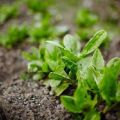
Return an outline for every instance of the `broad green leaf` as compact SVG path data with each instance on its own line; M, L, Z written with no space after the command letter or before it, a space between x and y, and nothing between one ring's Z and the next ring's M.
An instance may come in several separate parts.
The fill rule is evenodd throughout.
M52 72L49 74L49 78L57 80L69 80L69 78L65 72L66 71L61 71L61 73Z
M77 67L77 64L73 61L72 61L68 58L64 56L63 58L62 56L62 59L64 63L69 69L73 69Z
M71 61L77 62L78 60L77 54L76 56L73 52L72 52L64 48L65 49L61 49L64 55L64 56L68 57Z
M95 110L92 110L86 114L84 120L101 120L100 114L99 113L94 111Z
M46 61L49 66L49 68L53 71L55 71L57 65L58 65L57 61L55 61L51 59L48 58L47 61Z
M95 90L97 93L98 89L98 85L97 87L98 81L97 81L99 77L99 76L97 72L96 70L95 72L95 70L91 65L86 72L87 72L86 77L85 79L90 89ZM98 77L97 78L97 76L98 76Z
M80 43L77 37L78 36L72 36L68 34L68 35L65 36L63 42L64 45L66 49L67 49L74 52L74 53L78 53L80 50Z
M80 60L79 61L77 64L79 65L79 68L81 71L82 76L85 77L86 76L86 72L88 68L90 65L92 58L93 57L85 57Z
M104 76L103 77L99 83L99 88L102 96L104 100L106 100L107 103L112 103L110 102L115 100L115 99L117 88L117 78L115 72L113 72L114 70L114 68L110 67L112 68L105 68L104 72Z
M49 74L49 78L57 80L70 80L69 76L67 74L64 70L64 64L63 66L59 65L59 67L58 65L55 71L56 72L52 72Z
M57 42L55 41L45 41L50 44L51 44L60 48L62 48L64 47Z
M80 57L83 56L85 56L89 54L95 50L100 46L107 36L107 33L103 30L101 30L95 33L95 34L85 46L81 53Z
M45 46L46 50L52 59L54 59L58 58L59 55L61 51L60 50L58 46L54 45L55 44L61 45L59 43L59 41L55 40L51 42L54 42L54 44L49 43L50 41L46 43L48 44L45 44Z
M100 51L97 49L94 53L92 59L92 64L97 70L101 70L104 66L105 65L103 57Z
M63 82L58 86L57 86L55 90L54 89L56 96L60 96L69 86L69 83L65 82Z
M82 105L85 101L85 96L86 98L87 92L85 86L83 84L79 84L81 85L78 85L77 89L75 91L74 95L75 103L78 105L82 106Z
M69 58L69 59L73 61L77 61L78 59L77 55L76 55L71 51L65 48L57 42L53 41L47 41L47 43L51 44L61 49L61 50L64 55L65 56Z
M75 89L74 98L76 106L78 106L78 108L82 110L87 109L88 110L92 108L96 105L96 97L93 101L91 98L91 97L87 92L88 89L86 84L84 80L82 82L81 80L78 84L78 86L76 90Z
M43 72L50 72L50 70L48 64L45 62L43 63L41 68Z
M118 57L112 59L108 62L107 66L110 70L111 69L113 75L114 73L114 77L115 75L117 80L117 78L120 73L120 58L116 58Z
M76 113L80 113L81 111L82 110L77 107L79 106L76 106L75 102L73 97L69 96L61 96L61 101L65 108L70 112Z

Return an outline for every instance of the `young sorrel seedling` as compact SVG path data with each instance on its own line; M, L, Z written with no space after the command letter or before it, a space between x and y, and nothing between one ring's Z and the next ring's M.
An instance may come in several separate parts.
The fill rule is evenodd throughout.
M38 43L47 39L50 39L63 36L65 34L68 32L68 28L65 26L57 26L52 23L51 17L47 16L45 17L40 20L36 22L29 28L30 30L29 32L30 42L37 43Z
M11 48L13 46L17 43L23 41L26 36L28 35L28 31L26 25L22 24L24 25L13 25L9 26L6 32L7 33L1 33L0 36L0 45L1 45L7 48Z
M97 49L104 40L106 37L106 32L102 30L98 32L97 32L86 45L82 51L80 53L80 48L81 48L78 37L76 36L66 35L64 38L63 42L61 43L58 41L48 41L47 43L43 43L38 50L34 48L32 51L32 53L24 53L24 57L29 61L28 64L28 72L29 72L31 76L32 74L34 79L38 79L47 78L47 80L45 80L45 84L50 85L57 95L60 95L63 91L69 87L69 85L73 85L76 86L77 84L77 76L76 74L80 66L81 67L85 68L83 70L87 69L87 67L86 66L90 63L88 62L87 61L92 58L89 56L93 51ZM84 65L85 63L85 67Z
M0 5L0 24L2 24L7 20L10 18L18 16L19 14L17 7L18 7L17 4L12 4L14 5Z
M107 36L106 32L103 30L101 30L96 33L95 34L80 52L80 47L79 40L76 36L66 35L62 43L58 41L48 41L47 43L43 43L39 50L34 49L32 54L26 53L23 54L27 58L28 62L28 73L33 76L33 79L38 80L44 79L45 80L45 84L50 86L57 96L60 96L68 87L73 90L75 89L75 92L73 96L69 96L65 95L61 96L61 101L64 106L69 112L76 113L80 115L81 115L81 119L88 120L100 120L101 118L100 114L104 114L110 110L114 106L120 102L120 83L118 80L118 76L120 72L120 58L114 58L111 60L105 65L105 63L101 53L98 48L100 46ZM104 104L104 109L100 111L98 109L100 104ZM68 94L72 94L70 93L68 92Z
M95 25L98 20L98 16L93 13L88 9L86 8L82 8L82 9L78 11L76 19L77 24L82 27L90 27L94 25ZM86 21L87 21L87 22L86 23Z
M24 0L28 8L33 12L40 12L44 14L48 12L48 9L51 4L52 0L42 2L44 1L40 0Z

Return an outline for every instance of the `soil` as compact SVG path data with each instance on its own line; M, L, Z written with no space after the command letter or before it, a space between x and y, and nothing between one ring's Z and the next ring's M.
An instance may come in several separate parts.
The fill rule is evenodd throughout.
M8 120L69 120L67 119L71 120L71 115L65 111L63 107L59 102L54 96L49 94L49 90L42 85L41 82L28 81L24 81L17 79L13 81L15 82L11 82L7 87L3 93L2 101L2 107L4 108L5 114Z
M44 86L43 87L42 81L31 81L33 80L24 81L20 79L20 74L26 70L26 62L21 56L22 51L27 50L31 47L27 42L24 42L24 43L9 50L2 47L0 47L0 120L73 120L71 114L66 111L60 103L59 98L56 98L49 90L49 89ZM119 38L115 38L110 45L110 46L107 52L104 52L104 56L107 62L110 58L117 56L120 57L120 40ZM63 17L64 22L60 24L67 24L71 29L72 34L75 30L73 23L71 23L71 17L73 17L73 15L68 15L68 10L67 9L65 14L64 12L64 16L65 16L67 15L69 17ZM102 119L111 120L120 120L120 112L114 113L114 110L113 112L107 113L105 117ZM69 19L68 22L66 18L70 18Z

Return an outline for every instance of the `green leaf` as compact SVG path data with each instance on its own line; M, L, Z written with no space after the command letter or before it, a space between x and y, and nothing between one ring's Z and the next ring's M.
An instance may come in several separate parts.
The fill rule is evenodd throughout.
M89 54L95 50L100 46L107 36L107 33L103 30L101 30L95 33L95 34L85 46L81 53L81 56L85 56Z
M94 111L95 110L92 110L86 114L84 120L101 120L100 114L99 113Z
M75 102L77 105L82 106L83 103L84 105L86 94L87 96L87 92L85 86L83 84L79 84L81 85L78 85L77 89L75 91L74 96Z
M78 60L77 54L76 56L75 53L72 52L64 48L65 49L61 49L64 55L64 56L68 57L71 61L77 62Z
M115 75L113 76L116 76L116 80L117 78L120 73L120 58L116 58L118 57L112 59L108 62L107 67L113 71L111 72Z
M73 97L69 96L61 96L61 101L65 108L70 112L77 113L81 112L81 110L77 107L79 106L76 106L75 102Z
M56 67L58 64L57 62L52 60L53 59L47 59L47 64L48 64L50 69L53 71L55 71Z
M98 84L100 79L98 78L100 78L100 74L93 68L95 67L90 66L86 72L87 72L86 77L85 79L88 85L91 90L95 90L95 92L98 92Z
M65 82L63 82L58 86L57 86L55 90L54 89L56 96L60 96L69 86L69 83Z
M64 70L64 66L59 66L61 65L57 66L56 70L54 71L56 72L52 72L49 74L49 78L57 80L70 80L69 76L67 74Z
M50 72L50 70L48 64L45 62L43 63L41 68L43 72Z
M77 64L73 61L72 61L68 58L64 56L63 58L62 56L62 59L64 63L69 69L73 69L77 67Z
M66 49L67 49L74 52L74 53L78 53L80 50L80 43L77 37L78 36L72 36L68 34L68 35L65 36L63 42L64 45Z
M51 44L60 48L65 48L57 42L55 41L45 41L50 44Z
M85 57L81 59L80 59L78 63L79 67L79 68L81 71L81 73L83 77L86 76L86 72L88 68L90 65L92 58L93 57Z
M105 65L103 57L100 51L97 49L94 53L92 59L92 65L98 70L99 70L103 69L104 65Z
M90 96L89 95L88 93L87 95L87 89L85 85L83 85L85 84L80 82L75 92L73 97L67 96L63 96L61 97L61 101L65 108L69 111L75 113L80 113L84 111L84 110L88 110L88 111L93 108L96 104L96 98L95 100L91 100Z
M49 74L49 78L57 80L68 80L69 78L65 72L63 71L61 71L61 73L52 72Z
M117 86L117 81L114 74L113 75L112 71L106 68L104 71L104 75L102 79L99 84L99 88L101 92L101 94L104 100L106 100L107 103L109 103L113 100L114 100L116 92Z

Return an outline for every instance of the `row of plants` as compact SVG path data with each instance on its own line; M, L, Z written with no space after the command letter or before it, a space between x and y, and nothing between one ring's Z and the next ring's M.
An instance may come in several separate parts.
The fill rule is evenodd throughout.
M23 53L24 57L28 60L28 74L24 75L24 79L32 78L34 80L43 80L46 86L51 87L51 91L55 93L55 95L60 97L61 102L68 111L72 113L76 114L77 118L74 119L89 120L100 120L108 112L115 108L120 102L120 82L118 78L120 71L120 58L112 58L106 65L100 50L97 48L103 43L107 36L107 33L103 30L99 30L89 41L81 51L81 46L79 40L77 36L66 35L62 41L49 41L45 42L41 45L39 49L32 49L31 53ZM99 109L100 104L101 105L105 106L101 109Z
M61 37L65 35L69 30L67 26L58 25L55 23L59 20L54 19L56 15L57 14L55 14L49 10L50 5L52 1L46 2L42 2L42 5L40 0L35 0L27 1L29 0L25 0L21 2L18 2L20 1L14 3L11 5L1 5L0 10L1 20L1 24L3 24L6 20L11 18L20 16L20 8L25 4L28 10L26 11L28 15L33 16L31 17L31 21L30 23L26 21L25 21L20 24L15 23L13 24L8 25L8 26L4 31L0 33L0 45L1 45L7 48L11 48L15 46L17 44L24 41L24 40L28 40L31 43L39 43L44 40L49 39L53 39ZM29 39L26 39L27 38Z
M111 18L102 19L97 13L94 12L96 11L93 11L87 8L84 7L82 8L77 12L76 16L76 20L75 20L78 27L77 29L77 33L79 36L82 42L83 41L88 41L94 32L95 32L101 28L105 29L106 31L107 29L108 35L104 43L103 44L104 47L108 48L109 44L111 41L115 36L119 36L119 33L120 29L115 27L118 23L116 19L116 23L114 19L114 18L111 17Z
M0 24L2 24L7 20L11 18L17 18L21 15L20 10L25 3L26 9L26 14L27 14L34 17L31 18L32 23L29 23L26 21L21 24L15 24L9 25L6 31L3 31L6 33L0 33L0 45L4 46L5 47L10 48L17 44L19 42L20 42L24 41L26 37L29 37L29 41L33 43L37 43L47 39L54 39L63 37L65 34L69 32L69 28L66 26L61 26L56 24L59 20L59 13L55 12L54 5L54 1L52 0L40 3L42 2L39 0L22 0L21 2L19 1L15 2L11 5L1 5L0 8L0 16L1 14L0 21L1 21ZM105 28L108 32L109 30L109 34L104 43L103 42L104 47L109 45L110 41L117 33L115 29L114 30L114 25L104 21L101 21L98 15L97 15L87 8L81 8L76 14L76 16L74 20L77 25L76 33L80 38L80 40L84 41L88 41L92 35L94 33L101 28ZM18 34L23 35L23 37L19 38ZM16 37L11 37L11 36L15 36ZM106 23L104 24L103 22L104 22ZM112 28L113 30L110 29Z

